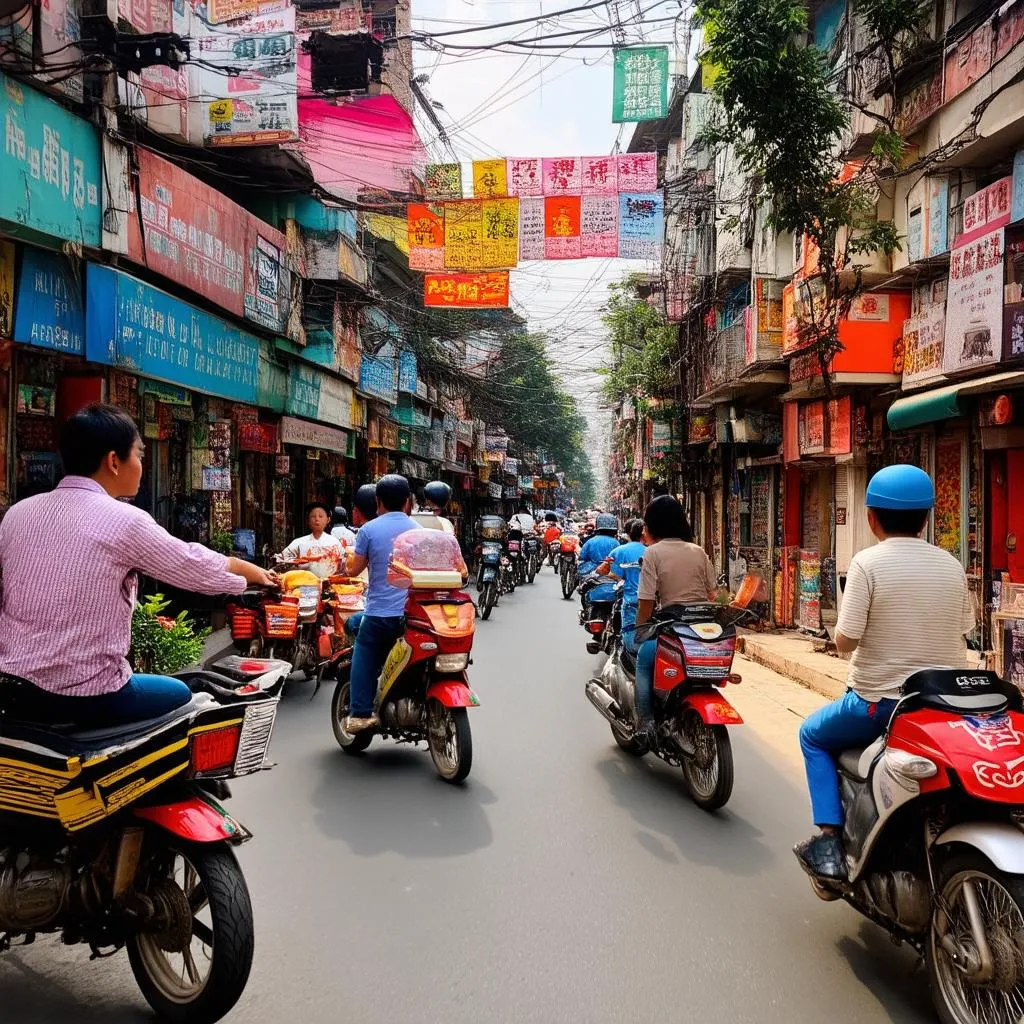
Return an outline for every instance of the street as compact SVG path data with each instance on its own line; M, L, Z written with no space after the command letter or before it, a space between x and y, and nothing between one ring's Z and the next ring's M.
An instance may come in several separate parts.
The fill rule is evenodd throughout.
M471 678L482 704L472 715L475 761L468 784L460 790L437 780L427 752L375 743L364 758L348 758L336 747L329 724L329 691L310 701L311 684L295 683L282 702L271 754L279 764L272 772L236 783L232 809L256 834L240 853L254 900L257 936L256 960L246 996L229 1019L257 1024L422 1021L442 1024L600 1022L636 1019L739 1022L932 1021L925 976L908 954L845 906L817 901L789 849L811 827L796 735L799 719L821 700L808 691L740 658L736 666L746 680L729 693L748 723L732 732L736 761L735 794L724 811L709 816L688 802L680 773L650 758L636 762L620 751L582 691L599 660L586 654L574 602L562 602L555 577L547 568L534 584L501 601L490 621L478 623ZM117 1024L151 1019L122 954L99 963L49 937L0 958L4 1024L41 1024L101 1020Z

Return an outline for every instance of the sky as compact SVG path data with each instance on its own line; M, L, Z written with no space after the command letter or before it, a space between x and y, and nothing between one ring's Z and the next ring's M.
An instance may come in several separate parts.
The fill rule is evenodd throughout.
M616 125L611 122L612 63L610 22L622 25L619 42L671 42L682 11L680 0L614 0L593 9L560 16L557 11L581 5L581 0L411 0L413 31L437 33L544 15L545 21L448 37L447 42L474 45L544 36L549 43L602 43L601 48L550 49L531 53L503 53L487 50L445 55L419 45L414 58L417 74L430 76L423 89L434 103L451 143L448 149L420 113L416 119L431 158L464 161L463 181L469 181L469 160L501 156L583 156L607 154L627 148L635 125ZM606 336L600 320L608 285L631 272L657 269L654 264L613 259L585 259L570 261L536 261L520 265L511 278L512 307L528 318L529 328L551 335L551 350L566 386L592 425L587 441L596 477L605 481L610 414L600 404L598 367L606 363ZM552 36L556 33L582 28L593 31L594 36Z

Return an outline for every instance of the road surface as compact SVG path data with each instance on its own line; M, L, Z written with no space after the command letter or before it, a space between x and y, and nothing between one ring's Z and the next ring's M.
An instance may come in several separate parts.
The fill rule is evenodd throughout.
M586 654L573 603L562 601L550 569L533 584L502 600L489 622L479 622L471 674L483 706L471 712L475 750L473 774L461 790L438 781L425 751L375 744L364 758L346 758L335 745L329 723L330 693L297 683L282 702L273 747L275 771L236 783L232 809L256 834L240 853L253 895L257 930L256 961L247 994L229 1020L257 1024L394 1024L405 1020L442 1024L603 1024L631 1019L802 1024L831 1020L863 1023L932 1021L925 978L912 957L844 906L816 901L789 848L809 831L808 809L796 737L800 720L820 699L765 669L739 659L745 682L730 693L748 724L733 731L737 780L730 805L710 816L688 802L679 772L649 758L637 762L618 750L605 723L584 699L583 684L599 660ZM47 938L0 958L0 1019L6 1024L100 1021L121 1024L151 1020L122 955L92 964L84 951Z

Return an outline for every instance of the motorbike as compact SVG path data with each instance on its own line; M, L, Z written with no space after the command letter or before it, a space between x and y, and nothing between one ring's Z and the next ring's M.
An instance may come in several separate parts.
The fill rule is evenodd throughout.
M681 767L689 794L697 805L709 811L723 807L731 795L734 777L733 757L727 727L743 724L741 716L719 691L720 686L740 683L742 678L731 670L736 646L736 624L751 613L747 609L707 604L668 607L656 613L653 619L636 630L636 641L657 638L653 696L654 730L650 737L635 734L635 657L619 641L598 676L590 679L585 686L586 697L610 724L615 742L627 753L639 757L650 751L670 765Z
M532 584L540 568L542 560L540 549L540 539L536 536L531 534L526 536L523 541L524 569L525 583Z
M845 817L843 840L847 863L847 881L810 877L813 892L825 901L843 900L888 932L896 943L907 942L926 962L934 1006L943 1024L1000 1024L1020 1019L1024 1000L1024 716L1020 691L990 671L931 669L910 675L884 735L864 749L850 749L839 755L840 790Z
M526 540L521 531L513 530L509 533L506 543L506 547L508 558L511 564L512 587L526 583Z
M233 848L251 839L251 833L223 808L227 781L271 767L266 760L281 688L291 665L277 659L249 659L233 655L221 672L198 670L179 674L194 693L188 704L160 718L98 730L41 720L33 709L32 684L12 676L0 676L0 883L0 952L33 942L38 934L60 933L63 944L87 944L94 960L126 949L131 970L146 1000L162 1021L213 1024L230 1011L243 993L253 961L254 929L250 896Z
M614 582L605 577L592 574L581 584L580 591L582 604L579 617L580 625L588 632L587 652L595 655L603 651L610 652L609 644L613 642L615 631L613 619L620 606L622 589L621 581L613 586ZM614 590L614 596L609 600L595 600L590 597L591 593L600 587Z
M475 628L476 611L471 596L463 590L461 573L413 570L405 613L405 630L388 655L378 680L377 703L380 726L350 735L343 727L350 708L350 666L342 667L332 701L331 718L335 737L345 754L356 755L366 750L375 735L403 742L418 743L425 739L438 775L447 783L461 783L471 771L473 751L468 709L479 706L479 699L469 685L467 673Z
M558 573L558 556L561 549L561 545L560 540L552 540L547 546L547 557L548 563L553 569L556 574Z
M500 542L485 540L482 544L478 571L477 588L480 594L479 603L481 617L485 620L489 619L491 612L498 602L501 593L505 593L505 569L502 562L507 560Z
M578 573L578 562L579 538L573 534L563 534L559 542L558 571L563 599L570 600L579 582Z

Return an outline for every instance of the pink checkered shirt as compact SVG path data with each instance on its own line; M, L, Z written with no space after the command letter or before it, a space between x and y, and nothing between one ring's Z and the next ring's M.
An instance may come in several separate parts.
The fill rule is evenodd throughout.
M0 522L0 671L26 678L47 691L72 696L92 696L118 691L132 674L126 656L130 644L131 622L139 572L176 587L206 594L239 593L246 587L243 577L227 572L227 558L200 545L183 542L160 527L146 512L109 496L98 483L86 477L68 476L52 491L15 503Z

